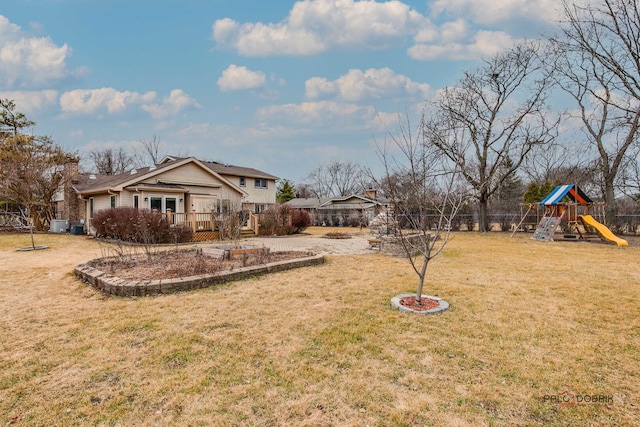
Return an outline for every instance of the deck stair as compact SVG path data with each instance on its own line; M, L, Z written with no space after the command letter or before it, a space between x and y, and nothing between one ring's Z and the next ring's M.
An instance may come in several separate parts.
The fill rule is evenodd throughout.
M250 228L248 227L243 227L240 231L240 237L243 238L249 238L256 237L256 235L254 231Z

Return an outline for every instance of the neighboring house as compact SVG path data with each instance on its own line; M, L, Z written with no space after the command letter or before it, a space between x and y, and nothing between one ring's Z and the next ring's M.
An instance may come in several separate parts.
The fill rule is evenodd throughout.
M316 225L336 226L340 225L349 226L368 225L370 221L378 215L381 211L385 209L388 203L387 201L378 199L375 190L367 190L364 196L360 195L353 195L344 197L328 198L298 198L290 200L286 204L309 212L312 218L312 223Z
M199 226L195 227L196 214L208 216L244 211L257 213L276 203L276 177L255 169L202 161L192 157L185 158L167 157L155 166L140 168L127 173L115 175L80 174L71 181L71 187L79 198L80 202L75 210L71 207L65 209L65 213L70 225L82 218L91 231L91 221L95 212L105 209L119 207L147 208L169 214L174 223L191 223L197 232L211 222L203 216L197 219Z

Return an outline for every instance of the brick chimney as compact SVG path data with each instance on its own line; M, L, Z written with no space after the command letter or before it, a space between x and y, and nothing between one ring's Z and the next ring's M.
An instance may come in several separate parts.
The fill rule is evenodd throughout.
M77 194L73 188L73 185L78 183L79 175L79 160L75 158L70 158L64 165L64 192L63 213L64 219L68 221L69 226L77 224L80 219L83 215L80 211L80 200Z
M375 189L369 188L364 191L364 196L369 199L373 200L377 200L377 190Z

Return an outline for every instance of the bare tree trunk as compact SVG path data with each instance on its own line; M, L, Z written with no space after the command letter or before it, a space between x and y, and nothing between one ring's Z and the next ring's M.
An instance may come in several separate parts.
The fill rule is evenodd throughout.
M605 214L605 224L610 227L615 223L617 215L617 207L615 199L615 186L610 176L608 179L605 179L605 199L606 203Z
M479 232L486 232L490 230L490 225L488 203L488 197L485 193L481 193L479 200Z
M418 284L416 294L416 301L419 305L422 300L422 293L427 269L429 261L430 261L430 257L424 256L422 265L420 271L418 275ZM429 238L427 235L427 239Z

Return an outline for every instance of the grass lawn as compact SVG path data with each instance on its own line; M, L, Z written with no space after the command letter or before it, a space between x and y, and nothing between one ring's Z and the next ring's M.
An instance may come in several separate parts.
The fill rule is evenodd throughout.
M459 233L430 267L425 292L448 300L452 309L438 316L405 315L390 308L389 299L399 293L415 291L415 276L407 262L377 253L355 256L329 256L326 265L283 272L195 292L135 299L104 296L76 280L71 271L75 265L104 254L104 246L80 236L38 235L35 242L48 250L16 253L15 248L29 246L29 235L0 235L0 425L277 425L306 426L329 425L385 426L638 425L640 418L640 246L621 248L602 244L575 242L533 242L528 235ZM563 405L557 401L576 394L577 405ZM596 403L584 401L594 395L603 397ZM323 234L326 230L311 230L311 234Z

